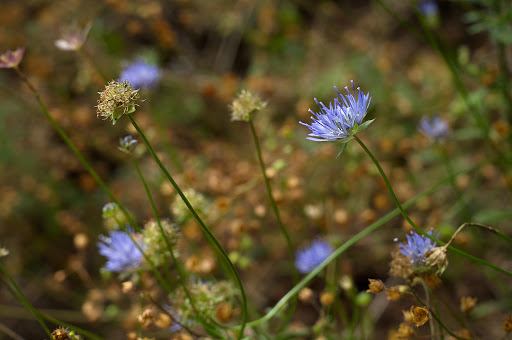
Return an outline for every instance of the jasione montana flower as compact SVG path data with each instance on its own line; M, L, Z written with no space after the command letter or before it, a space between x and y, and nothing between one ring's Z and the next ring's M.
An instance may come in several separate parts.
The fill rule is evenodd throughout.
M348 87L345 88L348 94L343 96L335 86L339 98L335 98L333 102L329 103L329 107L320 102L315 98L315 101L320 108L320 112L316 113L310 109L308 110L314 115L312 124L299 123L308 127L311 131L307 139L315 141L337 141L346 142L352 139L356 133L365 129L373 120L362 123L371 101L370 93L365 94L357 87L357 93L352 80L351 82L353 94L349 91Z

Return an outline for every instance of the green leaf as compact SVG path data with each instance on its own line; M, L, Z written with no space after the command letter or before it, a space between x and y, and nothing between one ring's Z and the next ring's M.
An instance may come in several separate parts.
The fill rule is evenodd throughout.
M341 155L345 148L346 148L347 144L345 141L344 143L342 143L338 153L336 157L337 158Z
M367 121L363 123L358 127L357 132L363 131L376 119L372 119L372 120Z

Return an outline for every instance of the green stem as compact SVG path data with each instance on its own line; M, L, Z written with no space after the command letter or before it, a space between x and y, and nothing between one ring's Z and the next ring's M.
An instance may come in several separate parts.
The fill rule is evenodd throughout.
M241 339L243 335L243 331L247 322L247 300L244 288L239 275L235 267L229 258L229 257L218 241L197 213L173 178L164 166L155 152L145 135L136 122L131 114L128 114L128 118L143 140L150 153L157 164L173 186L200 226L209 239L213 242L223 258L230 268L235 278L237 284L239 288L242 299L242 323L240 331L238 335L238 339Z
M362 239L379 228L392 219L400 214L400 210L396 207L395 209L355 235L342 245L339 247L317 267L307 275L300 281L271 308L264 316L256 320L246 323L249 328L266 322L276 315L288 302L290 300L299 293L301 289L308 285L310 281L323 271L324 268L343 253ZM449 182L453 179L449 176L431 188L418 195L412 199L404 203L403 207L408 208L416 203L422 198L430 195ZM469 172L479 168L478 166L471 169L457 172L454 176Z
M427 309L431 309L430 302L430 290L425 281L421 278L420 277L420 282L423 288L424 289L426 302L425 302ZM430 317L429 319L429 323L431 335L432 340L433 339L435 334L435 327L432 319Z
M360 139L360 138L354 135L354 138L360 145L372 160L376 166L388 189L396 205L400 211L402 215L413 228L417 232L422 235L442 245L447 244L435 238L424 231L415 224L408 215L396 196L387 177L379 163L374 156L366 146ZM466 257L474 261L489 267L495 270L512 277L512 273L506 270L496 266L486 261L476 257L472 255L462 251L450 245L448 248L458 254Z
M293 282L295 285L298 281L298 272L295 266L295 256L293 246L288 232L282 221L279 210L274 198L272 191L271 185L266 173L266 168L263 159L260 145L259 141L254 124L252 119L250 119L249 123L253 137L260 166L264 180L268 196L274 213L278 222L280 230L284 237L286 241L287 246L289 255L291 262ZM285 326L290 319L296 307L297 299L294 299L287 317L284 324Z
M161 234L165 241L167 249L169 252L174 265L177 269L180 283L184 290L185 294L187 298L190 302L191 306L198 318L201 323L207 330L211 330L212 327L204 320L196 308L195 303L186 285L185 280L186 275L179 261L177 261L176 256L162 226L160 218L154 201L148 185L141 171L137 161L132 153L130 152L130 156L133 162L134 166L143 185L147 196L151 206L153 213ZM169 270L166 265L165 267L168 272Z
M51 332L46 325L40 315L40 314L33 306L24 294L11 276L0 261L0 269L4 274L10 282L16 291L10 293L15 297L19 297L20 301L26 308L30 310L42 327L47 334L51 339L53 338ZM10 288L7 282L2 280L6 288ZM12 294L17 292L17 295Z

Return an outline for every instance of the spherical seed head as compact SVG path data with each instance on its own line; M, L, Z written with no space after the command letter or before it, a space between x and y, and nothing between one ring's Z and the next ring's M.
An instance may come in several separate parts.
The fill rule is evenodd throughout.
M65 328L61 327L60 327L51 333L54 340L67 340L68 338L68 332Z
M460 308L462 312L467 313L474 309L477 303L478 298L467 296L465 296L461 298L460 304Z
M179 239L181 235L177 226L166 219L162 219L159 226L156 220L151 220L145 224L144 230L142 232L142 241L145 246L146 244L145 253L153 262L157 266L161 265L171 260L170 254L168 249L167 242L169 243L175 257L179 256L177 245ZM161 225L162 231L160 228Z
M138 91L133 88L130 83L126 81L122 82L112 80L107 84L103 92L99 92L100 96L97 107L97 117L101 116L105 119L111 119L114 125L121 116L125 114L130 114L134 112L137 105L136 102L139 97Z
M263 110L267 105L267 103L263 101L256 95L247 90L243 89L240 93L235 99L230 106L231 113L231 121L249 121L251 118L253 113Z
M411 311L413 318L413 323L414 321L416 327L419 327L425 324L429 319L429 311L425 308L423 307L413 306L411 307Z

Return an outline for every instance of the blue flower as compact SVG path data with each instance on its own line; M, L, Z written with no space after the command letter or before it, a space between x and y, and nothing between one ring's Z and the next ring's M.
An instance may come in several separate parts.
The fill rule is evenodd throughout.
M159 68L155 65L151 65L141 60L135 62L130 64L122 71L118 81L127 81L135 88L140 89L138 88L146 89L150 88L156 85L156 84L161 77L161 72Z
M404 255L411 259L411 263L413 266L422 265L426 265L426 261L429 250L430 251L436 246L436 242L435 242L423 235L421 235L411 230L410 235L406 235L407 240L406 244L400 242L400 247L399 252ZM431 229L428 233L428 235L433 236L433 230ZM439 234L434 237L438 238Z
M143 255L126 232L117 230L119 231L111 231L108 237L101 235L100 240L97 244L99 249L100 254L107 258L105 269L111 272L120 272L135 268L141 265L143 257ZM144 248L140 243L139 241L139 245ZM131 231L127 229L129 233ZM135 239L137 241L136 236Z
M439 117L436 116L431 118L425 117L422 118L418 127L419 132L420 132L432 140L436 140L440 139L449 135L450 131L448 124Z
M298 271L303 274L311 272L313 270L327 258L333 251L333 250L329 243L321 240L316 240L312 242L310 247L301 250L296 253L295 265Z
M339 97L334 99L334 103L330 102L329 108L315 98L315 101L320 108L320 112L316 113L309 109L309 111L316 117L310 117L313 121L311 125L300 122L300 124L307 126L311 131L307 139L315 141L348 141L356 133L365 129L372 121L367 122L360 126L366 114L371 101L368 92L365 96L358 87L358 93L356 98L356 91L353 81L351 81L354 94L349 91L348 87L345 88L349 95L341 95L336 87L335 88Z
M125 137L120 139L120 147L118 147L119 149L120 150L126 153L130 153L136 145L138 142L138 140L133 137L134 136L129 135Z
M418 9L421 14L426 17L438 16L437 15L439 11L439 10L437 2L433 0L426 0L421 2L418 6Z

